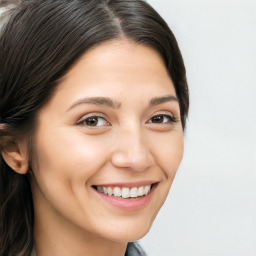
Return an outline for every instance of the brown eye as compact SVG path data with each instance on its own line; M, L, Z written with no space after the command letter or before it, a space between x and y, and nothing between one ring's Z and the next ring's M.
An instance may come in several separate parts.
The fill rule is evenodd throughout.
M86 125L91 126L97 126L98 122L98 118L97 117L93 117L91 118L87 118L85 121Z
M169 115L157 115L153 117L149 120L149 123L160 124L168 123L172 122L176 122L176 119L173 117Z
M109 124L106 120L105 118L97 116L91 116L93 117L89 117L85 119L82 123L84 125L88 126L93 127L108 126Z
M152 121L152 123L163 123L164 117L165 116L156 116L151 119Z

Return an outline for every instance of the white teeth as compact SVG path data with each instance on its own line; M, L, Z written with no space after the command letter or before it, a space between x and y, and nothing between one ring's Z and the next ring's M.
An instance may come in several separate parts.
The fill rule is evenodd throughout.
M149 185L145 186L145 190L144 191L146 195L150 192L151 187L152 186Z
M103 187L103 193L106 194L107 194L107 187ZM97 186L97 188L98 188L98 187Z
M107 189L107 193L110 197L112 195L112 191L113 192L111 187L108 187Z
M96 189L101 193L103 193L110 196L121 197L126 199L129 198L134 198L141 197L146 195L150 192L151 188L151 185L145 185L147 186L134 187L130 188L126 187L114 187L108 186L110 187L101 186L97 186Z
M121 197L122 193L121 189L119 187L115 187L114 190L114 196L119 197Z
M140 188L139 186L138 192L138 196L143 196L144 194L144 188L142 185Z
M129 188L124 188L126 187L122 188L122 197L125 198L129 198L130 196L130 192Z
M137 189L138 190L136 187L133 187L130 191L130 197L134 198L137 197L138 197Z

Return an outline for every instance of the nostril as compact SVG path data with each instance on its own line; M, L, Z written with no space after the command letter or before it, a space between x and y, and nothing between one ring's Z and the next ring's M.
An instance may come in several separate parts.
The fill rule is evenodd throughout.
M142 171L146 169L150 166L151 166L153 162L151 157L146 155L141 155L135 154L128 152L115 152L112 157L111 161L113 166L120 168L128 168L135 171Z
M114 166L120 168L128 168L135 171L142 171L148 168L153 162L153 158L148 147L147 143L144 142L142 131L141 133L140 127L135 126L130 127L130 131L126 130L119 134L116 139L117 139L115 146L112 152L111 161Z

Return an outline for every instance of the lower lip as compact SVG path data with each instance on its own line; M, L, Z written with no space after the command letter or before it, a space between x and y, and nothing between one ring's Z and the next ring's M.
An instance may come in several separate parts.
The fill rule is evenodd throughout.
M127 199L125 199L117 197L107 195L100 192L94 189L94 190L97 194L101 196L101 198L109 203L114 206L126 211L135 211L140 210L144 208L148 205L152 198L154 194L155 189L157 185L156 183L151 189L149 193L145 196L140 197L132 199L133 198Z

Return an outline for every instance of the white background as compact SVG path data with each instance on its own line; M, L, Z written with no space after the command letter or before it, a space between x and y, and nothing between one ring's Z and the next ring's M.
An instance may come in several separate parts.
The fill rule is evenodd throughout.
M163 16L176 36L182 52L187 70L187 75L190 88L191 104L188 126L185 136L185 155L167 200L148 235L140 241L149 256L256 256L256 250L256 79L256 0L239 0L149 0L148 2Z

